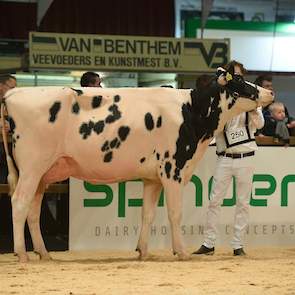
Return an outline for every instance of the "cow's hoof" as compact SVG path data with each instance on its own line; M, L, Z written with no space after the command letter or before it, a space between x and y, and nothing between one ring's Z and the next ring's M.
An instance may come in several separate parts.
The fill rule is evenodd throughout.
M147 259L147 255L148 257L147 253L144 252L139 248L137 246L136 251L139 252L138 260L139 259L141 261L146 261Z
M42 253L38 251L34 251L34 253L38 255L40 260L44 261L48 261L52 260L52 259L49 253L48 252L44 252Z
M186 261L191 259L191 255L187 253L177 253L178 259L181 261Z
M147 261L148 259L148 255L139 255L139 257L138 257L140 261Z
M49 261L53 260L49 253L44 254L40 255L40 259L43 261Z
M18 261L21 263L25 263L29 262L29 258L27 254L26 253L20 254L15 253L15 256L18 256Z

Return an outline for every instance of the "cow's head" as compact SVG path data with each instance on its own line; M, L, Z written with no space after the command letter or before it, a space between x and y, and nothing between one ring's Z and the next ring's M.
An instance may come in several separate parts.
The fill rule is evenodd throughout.
M254 109L260 106L266 106L270 104L274 100L274 96L272 91L266 89L259 86L253 84L244 80L243 76L227 71L222 68L218 68L217 73L217 80L218 84L224 88L226 92L226 96L228 104L228 109L235 108L235 112L239 113L243 111L249 111Z
M218 68L217 73L217 78L215 77L210 80L191 92L192 102L192 124L194 127L196 137L196 141L209 139L213 137L215 133L221 132L224 128L224 125L235 116L245 112L253 110L260 106L265 106L269 104L273 101L274 97L271 91L245 81L243 77L227 71L222 68Z

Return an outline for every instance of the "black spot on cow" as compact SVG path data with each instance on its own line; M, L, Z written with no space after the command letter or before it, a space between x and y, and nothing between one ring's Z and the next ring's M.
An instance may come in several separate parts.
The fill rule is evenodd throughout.
M9 115L8 120L10 126L10 130L12 134L14 134L16 126L15 122L11 116L10 117Z
M180 171L180 169L179 168L175 168L174 173L173 179L176 181L181 182Z
M92 99L92 108L98 108L101 104L102 100L102 96L100 95L98 96L94 96Z
M142 163L147 159L144 157L140 159L140 163Z
M156 157L158 161L160 158L160 154L158 153L156 153Z
M76 114L78 114L80 109L80 107L78 103L79 102L75 102L72 106L72 112Z
M156 127L159 128L162 126L162 118L160 115L157 120Z
M107 116L105 120L105 122L109 124L112 123L117 120L121 118L121 112L119 110L117 105L114 104L110 106L108 110L113 114Z
M83 93L83 91L79 89L70 88L72 89L72 90L76 92L78 96L81 96Z
M169 151L166 151L164 155L164 158L168 158L169 156Z
M237 99L234 97L232 97L232 101L228 104L228 109L231 109L235 104Z
M120 101L121 98L120 95L115 95L114 98L114 102L116 102L116 103Z
M54 123L57 117L57 115L61 107L61 102L54 102L50 109L49 110L50 117L49 118L49 122L53 123L53 121Z
M121 141L125 141L128 135L129 135L130 129L128 126L121 126L118 131L118 134Z
M95 133L100 134L104 129L105 125L104 121L101 120L95 123L93 128L94 132L97 132Z
M116 104L112 104L108 109L109 111L114 113L118 111L118 106Z
M12 145L14 149L16 146L16 140L14 136L12 136Z
M112 149L116 147L119 141L119 140L117 137L110 142L110 146Z
M81 138L85 139L89 136L90 136L91 133L93 128L94 128L94 122L92 121L87 122L89 123L84 123L80 126L79 133L82 134L83 137Z
M221 109L219 105L220 99L220 93L224 90L215 82L209 87L204 90L199 92L195 90L191 91L192 105L192 121L195 127L195 133L197 141L204 141L212 137L214 133L218 126ZM189 121L187 118L187 124Z
M19 139L21 137L18 135L17 134L16 139Z
M113 152L111 150L110 152L106 153L104 157L104 162L110 162L111 161L113 156Z
M184 104L182 107L182 114L184 120L180 127L179 132L179 136L176 143L176 152L173 157L176 161L176 166L178 169L182 169L187 161L192 158L196 150L198 141L196 137L195 130L192 120L192 110L190 104ZM187 146L191 146L188 151ZM196 130L198 127L196 124ZM175 180L179 178L177 177Z
M146 113L145 117L144 121L145 119L145 125L148 131L149 129L149 131L153 130L154 126L154 121L152 116L151 113Z
M117 148L118 149L121 144L121 142L119 140L115 148Z
M170 162L166 162L165 165L165 170L167 178L169 179L171 175L170 174L172 166Z
M116 118L112 115L108 115L105 120L105 122L109 124L115 122L116 120Z
M101 148L101 151L104 151L102 152L107 151L110 149L109 145L109 141L107 139L107 142L106 140Z

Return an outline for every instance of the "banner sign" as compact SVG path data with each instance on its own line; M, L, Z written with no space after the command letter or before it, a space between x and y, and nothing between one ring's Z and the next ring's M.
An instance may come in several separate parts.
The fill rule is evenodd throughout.
M124 71L181 72L210 72L215 71L217 67L225 64L230 60L229 39L207 39L203 40L197 39L183 39L156 37L123 36L101 35L66 34L34 32L30 32L29 42L30 58L30 69L43 69L100 70L107 71L111 70Z
M141 214L143 186L141 181L133 181L111 184L102 184L94 185L71 178L70 187L70 230L69 245L71 250L117 249L132 250L136 248L141 226ZM250 222L245 237L246 244L250 246L271 246L280 245L293 247L295 243L295 220L294 216L295 204L295 163L294 154L295 148L260 147L257 153L255 161L256 165L253 180L252 196L250 202ZM190 181L184 189L183 198L183 214L181 230L186 247L199 247L203 241L203 236L209 192L212 185L212 176L214 172L216 160L215 147L209 147L205 156L200 163ZM162 194L159 201L154 222L151 227L149 244L150 248L171 248L171 233L167 213L165 198ZM237 196L235 182L233 182L222 204L217 245L229 246L232 238L235 206ZM280 157L275 157L279 151Z

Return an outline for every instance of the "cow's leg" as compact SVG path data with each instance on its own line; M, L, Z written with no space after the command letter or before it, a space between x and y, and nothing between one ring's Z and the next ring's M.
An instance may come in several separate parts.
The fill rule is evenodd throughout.
M169 182L164 185L165 194L167 203L168 216L171 228L172 238L173 253L178 255L180 260L185 260L189 258L189 255L185 252L184 247L182 242L181 231L182 207L182 194L183 186L175 182Z
M143 260L147 258L147 246L150 227L154 219L155 215L156 207L159 199L162 186L160 183L156 183L148 181L145 181L144 184L143 200L142 217L142 223L140 235L138 242L137 249L135 250L139 251L139 258Z
M39 254L41 260L50 260L51 258L47 250L46 249L42 236L40 228L40 218L41 206L44 193L45 189L45 185L41 182L40 183L38 189L32 202L31 205L27 219L28 224L33 244L34 250L35 253Z
M20 262L28 262L28 257L25 246L24 229L25 222L29 212L31 204L37 190L38 185L40 180L36 175L32 176L33 175L20 175L16 189L13 195L11 200L12 206L13 228L14 246L14 252L18 257Z

